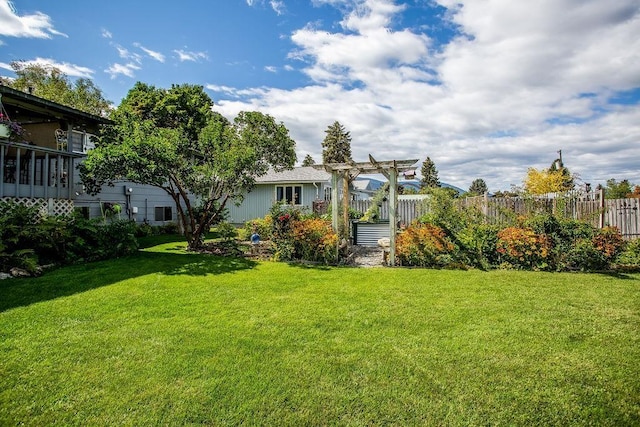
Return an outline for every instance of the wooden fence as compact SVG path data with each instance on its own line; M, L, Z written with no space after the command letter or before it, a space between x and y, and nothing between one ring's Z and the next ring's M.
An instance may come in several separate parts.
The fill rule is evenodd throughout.
M498 224L506 224L519 215L526 215L537 212L545 212L562 215L566 217L587 222L599 228L606 226L616 226L626 239L640 238L640 199L635 198L625 199L603 199L602 194L598 193L576 194L566 198L541 197L537 198L491 198L484 196L472 197L457 199L458 206L466 209L475 207L486 217L488 222ZM399 200L397 216L400 222L408 224L428 211L424 200ZM355 210L364 213L371 207L372 200L357 200L351 202L350 207ZM386 200L379 208L380 219L389 219L389 204Z
M590 223L595 227L616 226L627 240L640 237L640 200L636 198L622 199L604 199L601 193L589 193L583 195L564 198L489 198L485 196L463 198L456 201L461 208L469 208L474 207L480 210L489 222L497 224L507 223L516 216L540 212L547 212Z
M410 223L421 216L426 210L424 203L424 200L399 200L398 203L397 217L399 222L406 224ZM356 200L350 202L350 207L359 212L364 214L372 205L372 200ZM379 219L384 220L389 220L389 202L385 200L379 207Z

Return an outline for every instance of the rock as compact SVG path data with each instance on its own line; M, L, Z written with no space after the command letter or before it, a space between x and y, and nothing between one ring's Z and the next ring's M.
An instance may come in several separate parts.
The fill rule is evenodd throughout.
M32 275L27 271L26 270L19 268L15 267L10 270L11 277L29 277Z
M390 239L386 237L385 237L378 239L378 245L383 248L389 248L390 246Z
M12 277L12 275L7 273L1 273L0 271L0 280L8 279Z

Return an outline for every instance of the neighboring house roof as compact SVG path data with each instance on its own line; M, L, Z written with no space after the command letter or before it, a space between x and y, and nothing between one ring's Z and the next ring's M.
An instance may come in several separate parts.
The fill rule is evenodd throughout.
M327 172L323 170L319 170L312 167L297 167L293 169L277 172L270 170L267 174L256 179L257 184L291 183L303 183L326 182L331 179L331 175Z
M5 106L9 105L19 109L33 112L44 116L53 117L64 120L80 120L87 123L106 124L112 123L112 121L106 118L85 112L32 95L0 84L0 94L2 94L2 101Z

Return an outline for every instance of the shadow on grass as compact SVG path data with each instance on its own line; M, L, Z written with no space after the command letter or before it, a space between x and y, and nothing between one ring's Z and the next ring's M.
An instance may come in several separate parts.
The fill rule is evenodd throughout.
M173 276L183 275L198 276L225 274L250 269L256 266L257 262L241 258L228 258L203 254L151 252L140 251L134 255L116 259L63 267L47 273L43 277L24 279L11 279L0 281L0 312L19 307L63 297L114 284L121 281L155 273Z

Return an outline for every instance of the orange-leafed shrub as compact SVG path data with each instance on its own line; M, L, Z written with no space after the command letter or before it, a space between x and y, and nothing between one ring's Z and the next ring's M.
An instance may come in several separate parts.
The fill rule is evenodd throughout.
M531 229L527 228L513 227L508 227L498 232L497 250L503 260L514 267L525 268L543 269L548 267L547 260L550 254L552 248L551 241L546 235L537 233Z
M396 242L396 256L402 265L430 267L441 267L450 264L452 260L451 256L455 248L442 228L426 223L413 223L398 236Z
M294 246L294 253L296 258L311 261L326 263L332 263L336 261L336 248L338 240L338 236L332 229L330 222L317 218L311 218L309 219L303 219L292 222L292 235Z
M622 235L617 227L608 226L603 228L597 232L592 241L595 248L604 255L605 259L609 260L609 261L613 259L620 253L624 246L624 241Z

